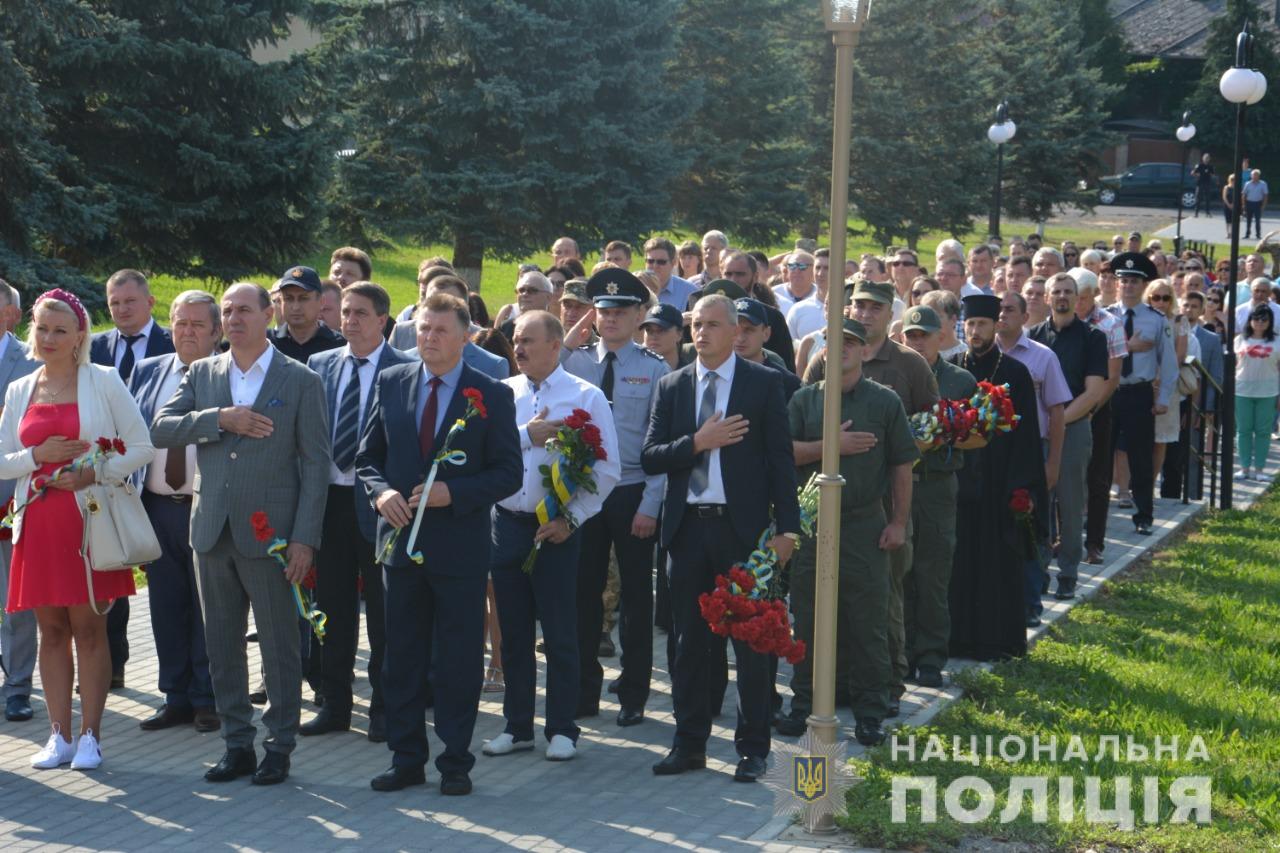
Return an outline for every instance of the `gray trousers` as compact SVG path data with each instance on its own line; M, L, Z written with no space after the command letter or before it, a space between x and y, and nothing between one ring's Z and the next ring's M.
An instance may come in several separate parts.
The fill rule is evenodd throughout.
M1052 498L1057 505L1056 515L1059 535L1058 567L1060 579L1076 580L1083 550L1083 519L1087 494L1087 470L1092 451L1092 431L1090 418L1084 418L1066 425L1058 479Z
M294 749L300 718L302 672L297 612L290 587L278 562L270 558L247 558L236 549L228 525L210 551L195 553L198 586L204 619L207 651L216 707L222 723L222 734L227 748L252 748L257 731L249 698L248 671L245 637L249 607L252 607L259 638L269 704L262 717L268 733L263 745L267 750L287 754Z
M12 557L12 542L0 540L0 620L0 652L6 673L2 692L4 699L14 696L30 696L32 688L32 678L36 662L37 642L37 625L34 609L13 613L3 612L7 602L9 579L9 567Z

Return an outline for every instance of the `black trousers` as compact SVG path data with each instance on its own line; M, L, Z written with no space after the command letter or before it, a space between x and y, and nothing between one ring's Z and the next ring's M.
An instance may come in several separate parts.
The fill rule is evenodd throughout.
M714 589L716 574L726 574L733 560L745 558L751 551L754 543L738 538L727 516L700 518L689 508L670 544L668 568L674 635L677 644L672 679L673 700L676 724L673 747L693 753L703 753L711 730L712 710L709 686L725 641L713 634L699 611L698 596ZM745 642L734 640L738 696L735 746L740 757L766 757L770 750L771 690L771 657L752 651Z
M668 560L668 550L660 547L657 552L655 624L666 632L666 651L667 671L669 675L674 672L675 664L676 642L672 621L670 598L670 588L667 570ZM720 715L728 682L727 639L713 636L713 652L716 656L712 663L708 686L710 694L710 708L713 718ZM781 698L774 687L774 709L781 708ZM774 673L776 677L776 657L774 663Z
M1148 382L1134 385L1121 385L1112 399L1112 448L1123 437L1128 458L1130 474L1130 484L1135 510L1132 517L1135 524L1143 523L1150 524L1153 520L1153 485L1154 417L1152 410L1154 403L1153 385Z
M128 596L122 596L116 600L107 616L107 635L113 675L122 674L130 655L127 632L130 609Z
M383 587L381 571L375 560L374 547L360 532L355 511L355 487L330 485L324 515L325 540L316 558L316 591L318 607L328 616L326 638L321 656L321 688L327 709L341 717L350 715L353 702L351 681L358 643L360 612L359 579L363 579L366 613L365 624L371 648L368 673L372 689L370 714L380 714L383 708L382 667L386 642ZM319 644L313 644L313 655Z
M656 536L640 539L631 534L632 522L642 500L644 482L616 487L606 500L601 511L582 525L577 582L577 624L580 667L579 708L598 708L603 680L603 670L597 654L603 614L602 595L607 582L610 546L616 551L621 581L619 629L622 671L618 691L619 701L625 709L643 709L649 695L652 666L653 614L653 564Z
M1087 470L1087 513L1085 538L1086 546L1101 551L1104 547L1114 463L1114 448L1112 442L1112 404L1110 400L1094 411L1091 423L1093 443Z

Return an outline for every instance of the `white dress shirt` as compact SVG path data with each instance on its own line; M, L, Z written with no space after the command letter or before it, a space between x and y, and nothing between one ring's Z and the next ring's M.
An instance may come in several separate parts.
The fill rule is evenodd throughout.
M149 339L155 328L155 322L152 318L138 333L143 336L132 344L135 363L142 361L146 356L146 351ZM119 341L113 354L115 368L119 369L125 353L124 338L123 333L119 333Z
M687 504L723 504L727 503L723 481L720 457L720 447L703 452L709 453L708 483L705 491L695 494L691 485L686 497ZM732 352L726 361L714 370L717 376L715 400L715 411L724 417L726 411L738 356ZM707 376L711 371L698 358L695 368L697 380L695 388L693 430L697 430L702 400L708 384Z
M181 487L175 491L166 481L167 455L177 449L156 448L154 457L148 470L144 489L155 494L165 496L176 494L193 495L193 482L196 471L196 443L185 445L184 451L186 455L185 480ZM157 400L166 401L172 397L185 373L185 366L178 360L159 390Z
M265 350L247 371L241 371L233 356L230 361L230 387L233 405L252 407L256 401L262 387L276 348L267 342Z
M523 464L523 481L520 491L501 501L498 506L514 512L533 513L546 494L538 466L551 464L554 458L543 446L533 446L526 425L546 407L548 420L561 420L570 414L577 407L591 414L591 420L600 430L607 460L595 462L593 472L596 494L581 488L574 492L566 508L578 526L598 513L619 479L621 471L615 426L609 404L601 390L585 380L571 375L559 366L535 388L532 382L523 374L503 380L514 391L516 423L519 429Z
M773 286L773 292L778 303L778 309L785 316L795 304L809 298L815 297L817 293L817 289L816 285L811 285L809 292L798 298L792 294L787 284L781 284Z
M361 414L360 426L363 427L363 417L376 373L376 367L386 343L381 341L376 349L366 357L367 361L358 371L358 380L360 384L359 407ZM341 366L335 401L330 423L335 430L341 414L339 410L352 374L352 365L349 359L352 354L349 343L341 348ZM331 459L330 466L330 483L334 485L355 486L354 465L346 471L339 470Z
M825 328L827 320L826 315L826 300L821 298L815 293L812 297L796 302L786 314L786 320L793 340L798 342L811 333L820 329Z

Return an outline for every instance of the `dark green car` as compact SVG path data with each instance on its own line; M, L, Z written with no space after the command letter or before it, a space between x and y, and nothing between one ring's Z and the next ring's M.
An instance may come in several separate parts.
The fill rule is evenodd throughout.
M1195 206L1196 195L1194 182L1180 163L1168 163L1155 162L1136 164L1124 173L1098 178L1097 200L1104 205L1123 203L1166 206L1179 199L1184 208L1190 209Z

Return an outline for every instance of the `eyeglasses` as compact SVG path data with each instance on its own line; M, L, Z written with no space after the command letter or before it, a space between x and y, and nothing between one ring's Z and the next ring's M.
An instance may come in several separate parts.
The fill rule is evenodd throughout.
M895 267L915 267L919 265L913 261L900 261L896 260L890 262L888 266Z
M798 262L789 262L785 265L787 269L792 271L803 270L809 268L810 264Z
M659 266L666 265L670 263L669 259L660 258L646 257L645 260L646 265L650 264Z
M1154 294L1149 297L1150 301L1155 302L1168 302L1172 300L1172 296L1164 294Z

